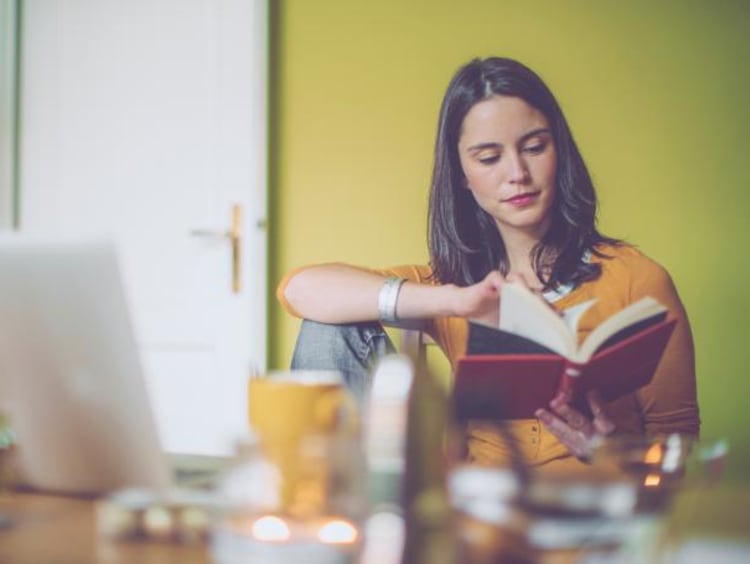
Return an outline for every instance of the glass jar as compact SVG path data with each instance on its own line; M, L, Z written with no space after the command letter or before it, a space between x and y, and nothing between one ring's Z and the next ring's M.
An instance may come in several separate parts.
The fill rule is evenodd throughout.
M306 435L293 444L285 443L282 449L269 438L250 437L239 446L236 462L222 478L218 487L221 509L212 529L211 552L216 564L231 564L255 561L270 564L348 564L357 562L362 543L362 521L366 510L363 482L363 460L358 442L345 435Z

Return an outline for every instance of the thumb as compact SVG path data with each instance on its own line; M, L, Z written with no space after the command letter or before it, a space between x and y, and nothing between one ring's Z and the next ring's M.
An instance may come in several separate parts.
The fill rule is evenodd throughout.
M497 270L493 270L488 273L485 277L483 281L486 284L497 290L506 282L506 278Z

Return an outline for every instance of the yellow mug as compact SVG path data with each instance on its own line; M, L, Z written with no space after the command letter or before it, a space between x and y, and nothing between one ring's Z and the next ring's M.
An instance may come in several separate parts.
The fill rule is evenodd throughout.
M251 428L263 439L273 441L283 441L296 440L307 434L332 434L342 431L352 431L356 429L356 405L350 393L346 390L342 374L338 371L316 370L288 370L284 371L273 371L265 375L251 377L248 386L248 417Z
M279 469L282 477L280 500L286 513L309 513L311 499L315 498L315 507L321 504L316 500L325 496L325 480L317 477L312 482L304 476L310 473L309 449L310 443L305 441L355 435L358 430L357 411L356 403L345 387L342 374L337 371L307 370L287 370L251 377L248 386L248 417L250 426L261 442L264 452Z

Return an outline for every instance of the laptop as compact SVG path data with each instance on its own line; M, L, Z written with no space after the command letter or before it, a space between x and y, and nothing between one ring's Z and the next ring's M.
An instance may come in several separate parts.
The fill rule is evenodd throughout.
M22 483L35 489L65 493L98 494L126 487L165 488L173 483L175 476L171 462L163 452L145 382L118 266L116 247L109 241L49 241L18 235L0 235L0 409L9 417L17 444L17 463Z

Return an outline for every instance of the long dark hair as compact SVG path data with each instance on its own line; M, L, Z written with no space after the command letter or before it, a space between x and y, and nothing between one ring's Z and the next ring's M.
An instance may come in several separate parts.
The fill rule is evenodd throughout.
M459 69L448 86L440 111L428 216L428 236L433 277L441 283L468 285L481 281L493 268L507 274L509 265L505 248L494 219L477 204L470 190L465 189L465 180L458 153L458 144L464 117L476 103L496 95L518 97L543 113L548 120L557 154L556 187L550 227L531 253L534 270L547 289L570 283L577 284L597 277L600 273L600 266L585 259L586 250L599 255L595 247L599 243L618 244L617 240L603 236L596 229L596 197L592 181L563 114L554 96L539 76L519 62L505 58L493 57L485 59L475 59Z

